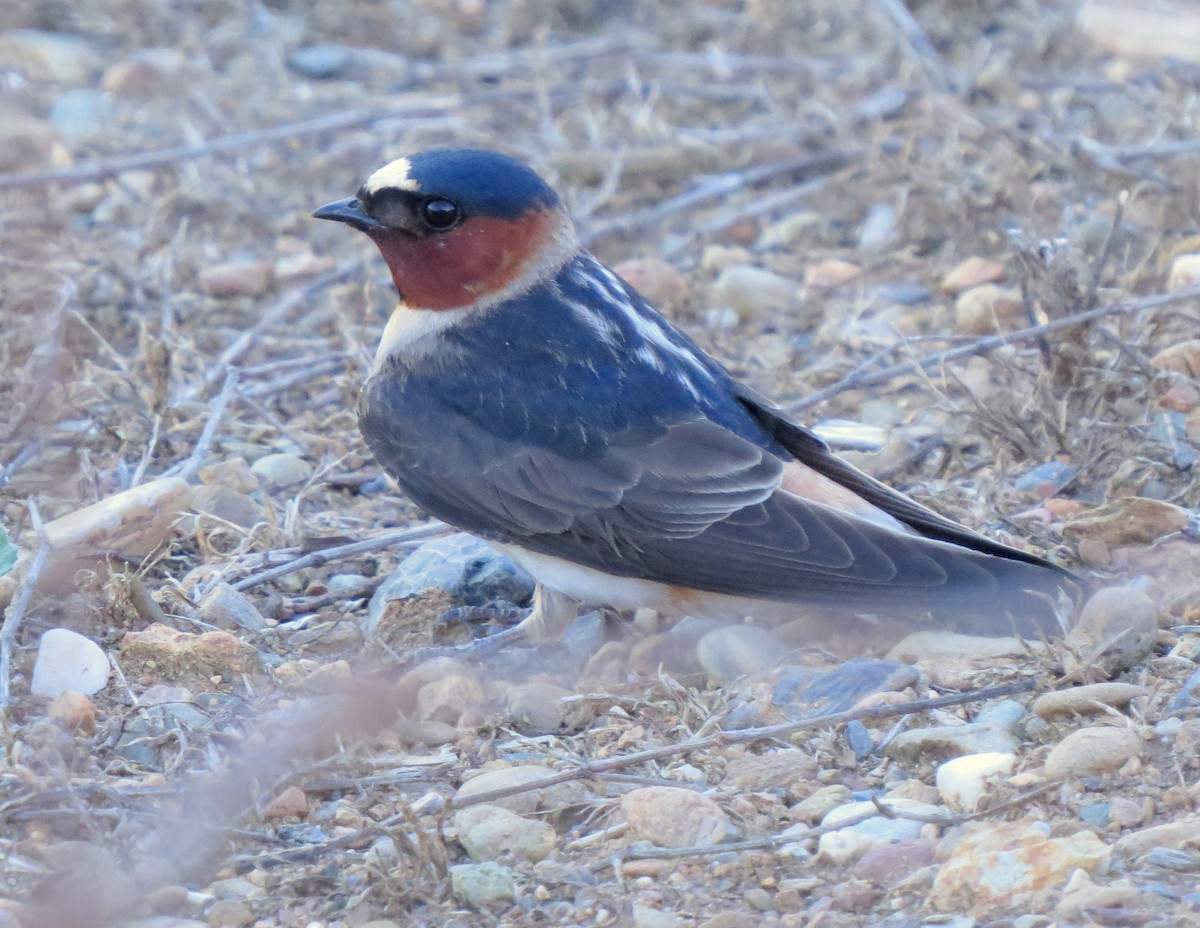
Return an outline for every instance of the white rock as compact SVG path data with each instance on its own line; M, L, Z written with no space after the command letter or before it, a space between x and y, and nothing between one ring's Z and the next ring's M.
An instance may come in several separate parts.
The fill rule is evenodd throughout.
M937 768L936 781L938 790L944 802L955 811L971 813L975 812L987 790L988 777L1011 774L1015 766L1016 757L1013 753L990 752L960 756L943 763Z
M270 487L282 487L297 484L307 480L313 471L312 465L296 455L288 453L268 454L257 460L251 467L251 472L258 476L263 485Z
M555 847L556 831L547 823L526 818L499 806L482 804L459 811L454 817L454 824L458 831L458 839L473 861L480 862L495 860L506 854L533 862L544 860Z
M711 297L716 304L731 307L743 317L752 318L761 314L780 312L798 305L798 287L797 283L772 271L748 265L738 265L724 269L713 284L711 290Z
M837 865L843 865L855 861L874 845L896 843L918 837L925 823L911 818L887 818L881 815L820 836L818 856ZM872 801L851 802L830 810L821 821L822 826L832 825L878 809ZM944 813L938 807L914 800L896 799L884 801L886 805L900 812L906 812L922 816L936 816Z
M84 636L68 629L57 628L46 631L41 638L34 667L31 691L36 695L55 698L68 691L81 693L90 696L102 689L107 683L110 667L106 654L97 644Z

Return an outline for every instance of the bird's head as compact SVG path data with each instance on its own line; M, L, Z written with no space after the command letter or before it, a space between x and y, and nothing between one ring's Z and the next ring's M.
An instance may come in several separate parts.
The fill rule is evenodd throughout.
M372 174L353 197L327 204L314 212L316 218L343 222L367 234L382 252L404 304L413 309L446 310L493 303L555 272L578 248L573 228L554 190L526 165L506 155L479 149L434 150L392 161Z

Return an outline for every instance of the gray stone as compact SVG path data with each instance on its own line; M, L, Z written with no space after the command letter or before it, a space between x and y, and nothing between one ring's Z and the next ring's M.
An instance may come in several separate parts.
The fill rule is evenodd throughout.
M1111 803L1103 802L1086 804L1078 810L1079 818L1089 824L1101 828L1107 828L1111 818Z
M64 136L73 137L86 137L94 135L109 124L113 117L113 108L111 98L105 93L88 89L78 88L66 91L55 100L51 107L48 117L49 123Z
M769 632L761 627L749 625L730 625L708 633L699 640L696 650L698 659L707 674L717 681L726 682L744 676L762 674L773 666L785 649L779 640Z
M1014 753L1019 745L1017 730L1026 713L1023 707L1013 701L1003 701L980 713L976 721L965 725L919 728L899 733L887 746L885 753L893 759L902 762L914 762L920 760L942 761L968 754L992 753Z
M201 621L221 629L229 630L235 628L240 628L251 631L261 631L265 626L265 618L245 595L236 590L230 584L221 582L204 596L199 605L196 616Z
M874 742L869 731L861 721L852 720L846 724L845 730L847 741L854 753L857 760L862 761L871 754L874 749Z
M473 861L482 862L495 860L505 855L534 862L545 859L554 848L557 837L554 828L545 822L526 818L500 806L482 804L466 808L455 814L453 822L458 831L458 840Z
M494 862L454 865L449 868L452 892L466 903L472 905L511 900L515 895L515 882L513 872L508 868Z
M267 454L259 459L251 466L251 472L257 476L263 486L268 488L292 486L303 482L309 478L313 471L312 465L295 454L285 453Z
M368 634L373 633L381 621L389 602L419 595L431 590L442 590L470 605L482 605L499 599L522 607L533 597L534 579L485 543L463 532L429 541L413 551L379 587L371 600L366 628Z
M289 59L288 64L290 68L305 77L317 80L331 79L344 76L353 64L352 50L342 45L330 44L315 44L298 48Z

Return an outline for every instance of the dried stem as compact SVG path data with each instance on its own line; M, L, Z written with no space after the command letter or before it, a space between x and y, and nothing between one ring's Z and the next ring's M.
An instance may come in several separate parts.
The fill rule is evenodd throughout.
M834 727L855 720L875 720L913 714L918 712L981 701L1031 691L1035 686L1035 681L1022 681L1014 683L889 706L874 706L817 716L775 725L711 734L680 743L597 761L586 761L573 769L528 783L454 799L450 805L456 809L497 800L521 793L589 777L636 764L709 748L785 738L798 732Z
M873 373L858 370L831 385L783 406L787 411L795 412L810 408L848 390L884 383L899 375L932 368L954 360L984 354L1002 347L1029 342L1047 334L1079 326L1104 317L1128 315L1200 297L1200 285L1174 292L1156 294L1132 300L1128 300L1072 314L1040 325L1032 326L1012 332L983 337L967 344L908 361L895 364Z
M6 613L4 622L0 629L0 710L8 708L10 697L10 682L11 652L15 637L29 605L52 546L46 532L36 501L32 497L28 501L29 516L38 540L38 547L27 572Z
M232 584L233 589L240 591L306 568L323 566L334 561L393 546L417 542L439 535L449 530L445 524L437 521L432 521L360 541L308 553L286 563L272 567Z

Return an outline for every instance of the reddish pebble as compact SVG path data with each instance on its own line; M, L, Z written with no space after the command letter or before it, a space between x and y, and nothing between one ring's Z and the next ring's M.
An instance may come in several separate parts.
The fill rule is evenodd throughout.
M68 691L55 698L48 710L49 717L59 722L68 730L90 735L95 732L96 715L94 706L86 695L76 692Z
M308 812L308 801L305 792L298 787L292 786L287 788L274 798L264 811L264 817L268 819L275 819L306 816Z

